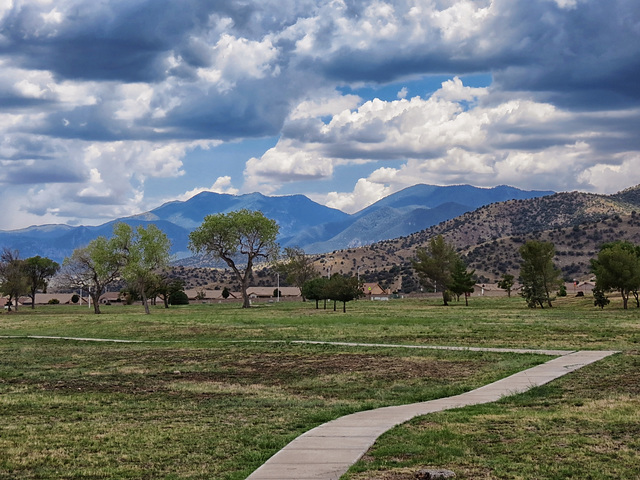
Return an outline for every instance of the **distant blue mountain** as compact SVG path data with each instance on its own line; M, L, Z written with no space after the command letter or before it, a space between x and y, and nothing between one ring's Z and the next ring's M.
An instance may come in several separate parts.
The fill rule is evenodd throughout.
M299 246L309 253L320 253L374 243L378 241L409 235L487 204L509 200L534 198L555 193L550 191L523 191L506 185L487 189L467 185L445 186L415 185L391 195L352 215L319 204L302 195L268 197L258 193L242 195L234 195L203 192L186 201L174 201L142 214L124 218L93 227L88 226L46 225L11 231L0 231L0 246L19 250L22 258L38 255L45 256L60 262L76 248L83 246L99 236L111 236L114 222L124 222L134 226L154 223L171 238L173 254L179 259L189 256L188 236L209 214L226 213L244 208L263 212L265 216L276 220L280 228L279 243L283 246Z

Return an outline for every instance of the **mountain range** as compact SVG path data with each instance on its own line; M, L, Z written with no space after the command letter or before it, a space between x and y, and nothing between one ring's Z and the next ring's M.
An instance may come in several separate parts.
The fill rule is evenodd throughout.
M282 247L299 246L309 253L320 253L372 244L381 241L413 234L486 205L509 200L523 200L552 195L552 191L527 191L507 186L480 188L467 185L447 186L420 185L407 188L382 199L357 213L349 214L319 204L302 195L282 196L265 196L258 193L235 195L203 192L185 201L173 201L147 212L94 226L45 225L10 231L0 231L0 246L19 250L22 259L39 254L60 262L76 248L83 246L99 236L111 236L114 223L124 222L134 226L152 223L165 232L172 243L172 251L177 264L191 255L188 246L188 234L201 224L206 215L245 209L262 211L264 215L277 221L280 229L279 242Z
M504 272L519 276L521 258L518 250L525 241L533 239L554 243L556 251L554 262L567 280L587 280L592 278L590 259L594 259L603 243L619 240L640 244L640 184L612 195L605 195L580 192L565 192L523 200L511 200L489 204L409 235L383 241L360 248L341 250L319 256L316 260L318 270L355 275L357 271L366 281L376 281L387 287L408 292L418 284L411 266L417 249L426 247L431 238L441 234L447 243L454 245L469 268L473 270L482 283L495 283Z

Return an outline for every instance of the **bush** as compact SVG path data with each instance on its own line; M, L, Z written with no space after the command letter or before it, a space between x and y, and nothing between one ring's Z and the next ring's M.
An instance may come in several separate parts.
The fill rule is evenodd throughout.
M57 298L53 298L48 301L48 304L55 305L60 304L60 302Z
M176 291L171 294L169 298L169 303L172 305L188 305L189 303L189 299L187 295L184 291L180 290L181 291Z
M79 295L75 294L71 297L71 302L75 304L77 304L80 299Z

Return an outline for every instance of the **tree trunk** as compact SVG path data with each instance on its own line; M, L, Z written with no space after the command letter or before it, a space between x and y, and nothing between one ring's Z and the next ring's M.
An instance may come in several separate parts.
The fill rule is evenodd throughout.
M443 290L442 295L444 306L448 306L446 290Z
M243 302L242 308L250 308L251 304L249 296L247 292L248 288L248 275L245 275L245 278L242 279L242 285L241 283Z
M99 300L100 299L100 295L92 294L90 292L90 296L93 301L94 313L96 314L101 314Z
M343 313L346 313L346 302L343 302Z
M149 308L148 301L144 288L142 288L141 291L142 300L145 312L145 314L150 314L150 310Z
M623 301L623 307L626 311L628 308L628 304L629 292L628 292L623 289L621 289L621 293Z

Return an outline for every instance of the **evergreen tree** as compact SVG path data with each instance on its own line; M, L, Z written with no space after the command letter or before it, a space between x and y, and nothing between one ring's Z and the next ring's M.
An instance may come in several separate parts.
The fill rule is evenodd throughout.
M511 292L514 284L514 275L508 274L509 273L504 273L501 278L503 278L497 283L498 288L500 288L506 291L509 298L511 296Z
M553 258L555 254L555 248L553 243L534 240L530 240L520 247L520 253L523 260L521 266L520 274L522 281L522 290L521 294L526 301L529 307L534 308L538 305L543 309L545 303L552 308L552 299L551 292L555 291L561 284L560 270L555 267L553 263Z
M466 266L462 260L458 258L453 267L451 278L451 283L447 286L451 292L456 295L458 302L461 295L465 294L465 305L468 306L468 295L474 291L475 281L474 276L475 270L468 272Z
M607 305L611 302L610 301L607 297L604 290L596 286L593 291L594 302L594 306L600 307L602 309Z

